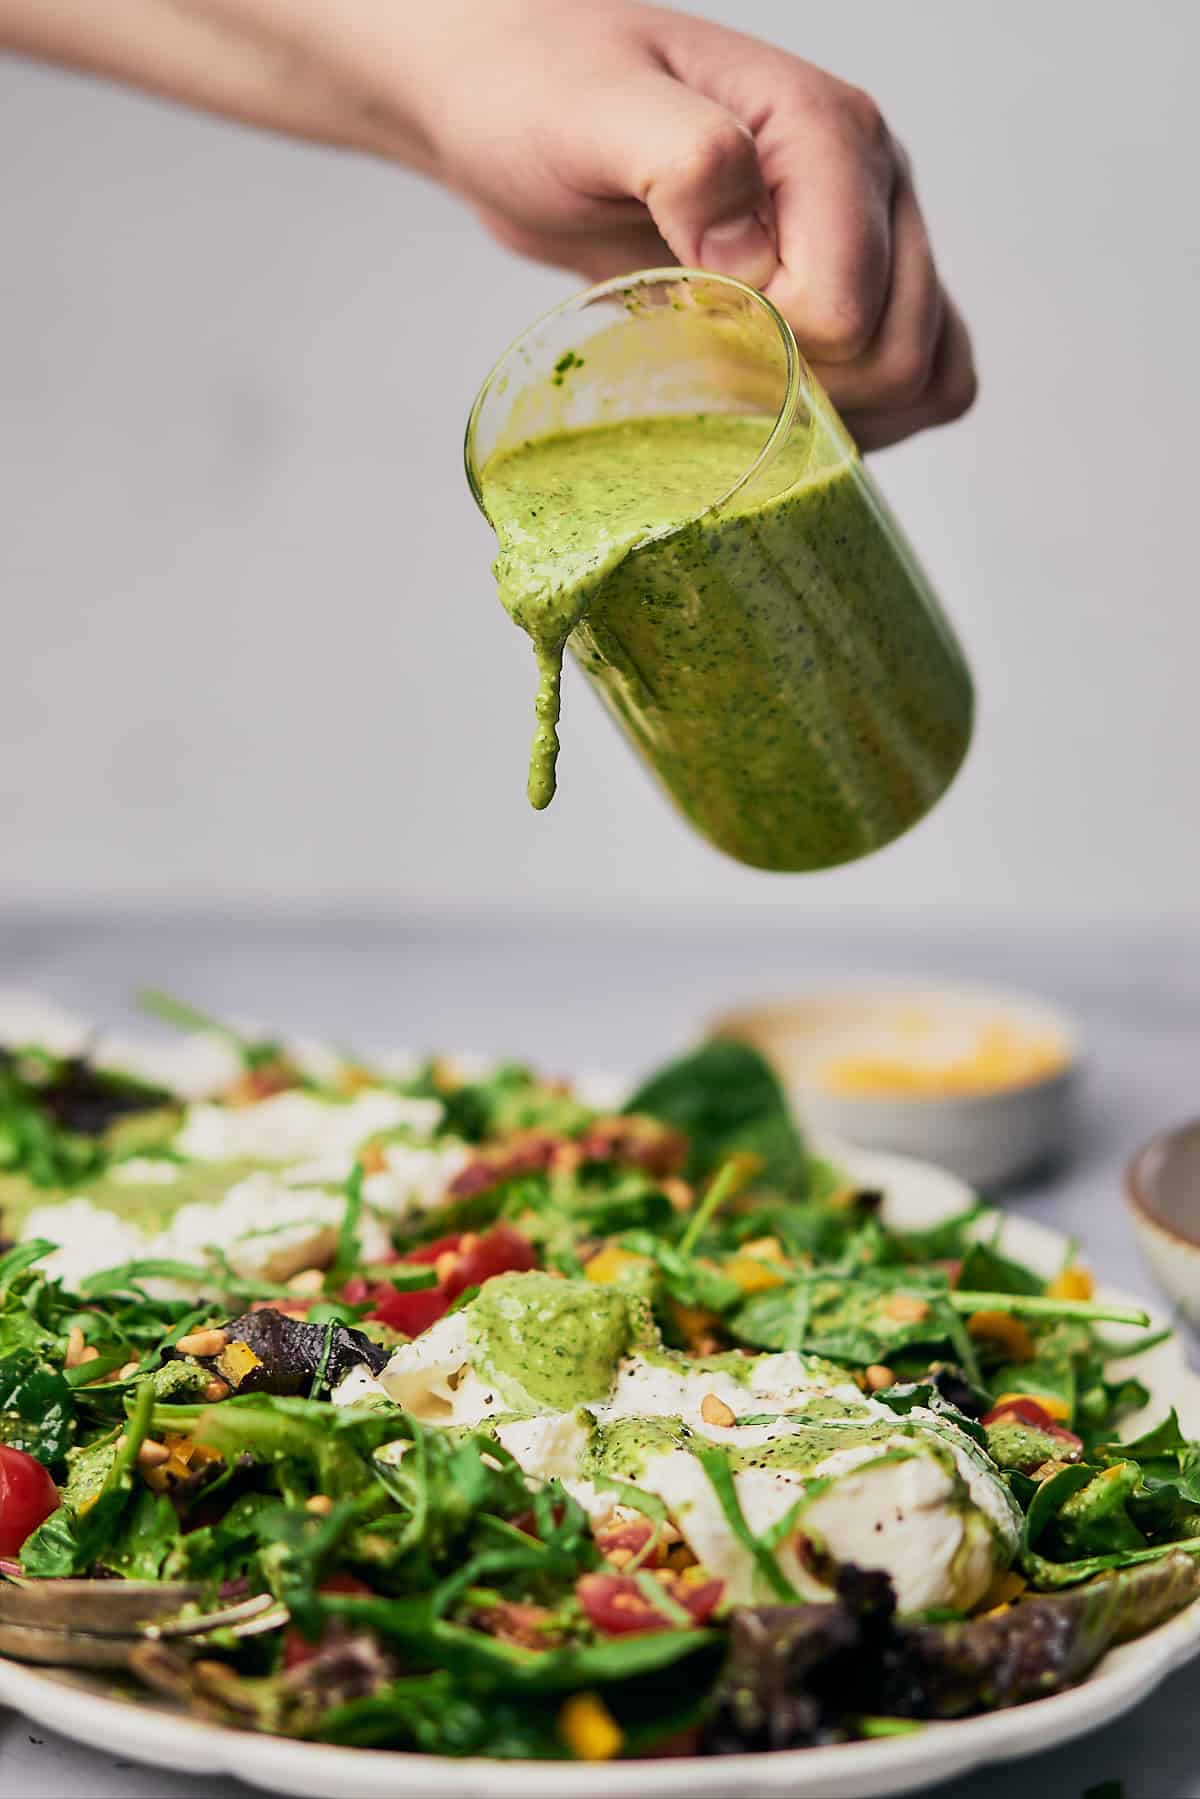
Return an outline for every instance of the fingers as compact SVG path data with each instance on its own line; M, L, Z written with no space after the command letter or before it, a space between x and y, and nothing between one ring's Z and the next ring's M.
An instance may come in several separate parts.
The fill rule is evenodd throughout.
M783 92L760 134L760 153L774 203L781 266L765 290L787 318L808 358L822 369L859 366L880 330L892 284L893 256L893 199L898 173L896 156L884 123L867 98L824 77L825 87L812 92L808 83Z
M644 68L622 83L619 96L601 96L607 115L595 142L601 190L616 198L632 195L644 205L657 231L678 262L736 276L754 286L766 287L778 270L772 208L753 136L744 124L718 102L672 78L664 69Z
M779 265L764 290L788 319L807 358L865 447L879 447L930 424L956 417L970 405L976 386L967 330L943 291L905 153L868 95L785 53L697 25L682 40L671 26L675 68L682 78L723 104L754 129L760 167L772 200Z
M883 410L910 410L918 405L930 383L943 331L945 301L921 212L906 171L897 174L891 211L889 280L875 332L854 359L824 361L815 351L809 352L814 369L839 408L846 411Z
M977 390L973 358L967 327L942 287L906 158L865 96L847 90L834 118L819 110L792 139L775 196L781 267L766 290L792 324L802 349L863 449L882 448L930 425L948 422L969 409ZM797 162L807 169L815 190L794 173Z
M970 338L964 323L953 302L943 294L943 319L928 383L919 398L909 406L869 406L861 410L847 408L842 416L863 451L884 448L928 427L948 423L965 413L974 401L978 386Z

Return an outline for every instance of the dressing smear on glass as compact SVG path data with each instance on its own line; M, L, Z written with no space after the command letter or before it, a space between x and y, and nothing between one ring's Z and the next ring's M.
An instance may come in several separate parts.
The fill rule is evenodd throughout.
M606 580L638 546L687 522L733 487L754 460L771 425L759 417L686 415L633 420L541 437L491 458L482 473L482 493L501 546L494 567L503 606L533 641L539 675L528 789L531 805L544 810L555 793L562 663L566 642Z

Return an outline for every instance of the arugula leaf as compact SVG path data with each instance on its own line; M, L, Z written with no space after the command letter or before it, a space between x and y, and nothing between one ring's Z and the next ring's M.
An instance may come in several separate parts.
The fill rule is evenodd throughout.
M987 1432L977 1419L969 1416L950 1403L930 1381L894 1385L873 1393L872 1398L886 1405L900 1416L907 1416L915 1407L931 1411L945 1418L959 1430L971 1438L984 1450L988 1449Z
M147 1381L140 1387L121 1441L112 1445L111 1464L99 1488L85 1508L76 1508L67 1499L26 1541L20 1554L24 1573L42 1577L62 1577L88 1573L100 1561L118 1529L134 1489L134 1469L138 1452L148 1432L154 1400L153 1385Z
M499 1066L482 1081L467 1083L447 1093L438 1093L445 1107L442 1132L476 1142L526 1129L538 1129L569 1135L580 1131L593 1117L591 1109L553 1085L539 1081L526 1066L511 1063Z
M806 1194L809 1176L808 1158L778 1080L765 1060L749 1046L734 1041L714 1040L671 1063L644 1081L627 1102L624 1112L647 1114L679 1129L689 1140L689 1156L685 1171L690 1180L703 1179L734 1153L751 1153L762 1159L762 1184L794 1197Z
M38 1086L22 1079L14 1064L0 1059L0 1170L23 1173L35 1186L45 1188L67 1186L98 1170L106 1159L102 1144L96 1139L57 1125L41 1105Z
M55 1350L65 1332L58 1328L63 1307L55 1304L57 1290L41 1276L27 1270L0 1289L0 1355L9 1356L24 1350L44 1354Z
M47 1239L42 1238L15 1244L7 1252L0 1256L0 1288L11 1284L18 1275L56 1249L57 1245Z
M362 1257L360 1241L360 1230L363 1202L364 1169L361 1162L356 1159L344 1186L345 1206L339 1226L333 1263L326 1273L323 1290L335 1295L352 1275L362 1272Z
M154 987L142 987L136 994L136 1002L142 1010L182 1030L221 1037L236 1049L247 1069L252 1071L283 1059L283 1045L275 1039L249 1040L232 1027L186 1002Z
M362 1598L331 1593L322 1596L322 1607L331 1614L373 1629L408 1652L469 1677L472 1685L483 1684L500 1692L551 1695L638 1678L673 1665L719 1642L719 1632L707 1629L643 1632L549 1649L528 1650L435 1616L429 1594L417 1593L398 1598Z
M155 1493L139 1483L122 1518L119 1530L115 1531L104 1551L104 1567L128 1579L152 1581L164 1578L165 1565L181 1536L179 1516L166 1493Z
M665 1293L682 1305L699 1307L719 1314L727 1311L742 1300L742 1291L732 1279L676 1246L648 1232L635 1231L622 1234L620 1246L645 1257L657 1265Z
M1119 1452L1123 1458L1143 1464L1151 1463L1163 1458L1177 1458L1182 1454L1191 1454L1195 1447L1184 1435L1180 1426L1176 1410L1172 1408L1164 1420L1138 1438L1120 1445Z
M563 1747L552 1712L545 1707L470 1695L446 1670L408 1676L384 1686L379 1692L325 1710L314 1733L318 1741L360 1747L382 1747L449 1756L485 1755L490 1759L548 1759L562 1757Z
M767 1544L753 1533L743 1514L732 1474L723 1450L713 1444L695 1448L694 1453L710 1482L732 1534L750 1554L765 1582L777 1596L785 1601L798 1601L800 1596L779 1565Z

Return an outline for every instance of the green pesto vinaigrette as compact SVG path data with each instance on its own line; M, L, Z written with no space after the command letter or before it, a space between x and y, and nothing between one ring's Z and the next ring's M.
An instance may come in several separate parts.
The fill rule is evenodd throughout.
M567 644L685 816L713 843L742 862L777 870L812 869L851 860L894 838L925 813L948 785L965 753L971 731L972 691L967 668L924 577L846 439L830 435L815 458L811 435L798 431L779 449L768 498L758 489L722 502L754 463L771 422L749 414L659 415L536 438L492 456L481 473L482 498L500 543L495 569L503 604L533 641L539 675L528 797L540 809L554 796L562 657Z
M598 1284L557 1278L547 1273L532 1272L497 1276L488 1281L468 1306L468 1331L474 1359L484 1377L494 1382L508 1404L518 1411L561 1411L608 1397L619 1360L629 1344L633 1328L629 1303L618 1289Z

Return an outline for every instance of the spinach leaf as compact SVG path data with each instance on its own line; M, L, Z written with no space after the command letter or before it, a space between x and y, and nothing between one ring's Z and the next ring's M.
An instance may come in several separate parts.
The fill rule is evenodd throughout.
M963 1289L1012 1294L1035 1295L1044 1292L1044 1283L1026 1267L1001 1255L985 1243L975 1242L966 1250L956 1284Z
M1128 1502L1140 1482L1140 1472L1135 1463L1125 1461L1095 1472L1088 1484L1065 1498L1052 1522L1057 1559L1068 1560L1089 1556L1145 1548L1147 1539L1129 1517Z
M750 1152L762 1159L762 1185L799 1197L807 1192L810 1165L779 1082L765 1060L747 1045L716 1039L671 1063L647 1079L625 1104L626 1113L645 1113L677 1128L689 1140L689 1158L685 1171L689 1179L698 1180L711 1173L734 1152Z
M0 1442L25 1451L51 1467L64 1458L73 1441L75 1422L71 1387L61 1372L48 1366L29 1354L22 1354L0 1361Z

